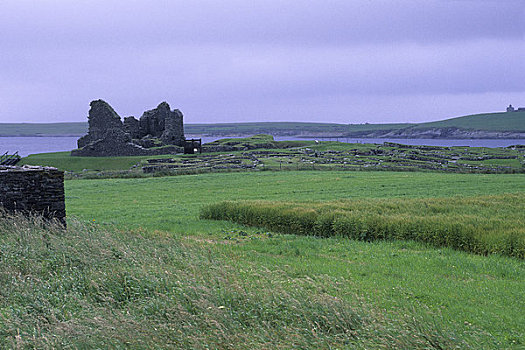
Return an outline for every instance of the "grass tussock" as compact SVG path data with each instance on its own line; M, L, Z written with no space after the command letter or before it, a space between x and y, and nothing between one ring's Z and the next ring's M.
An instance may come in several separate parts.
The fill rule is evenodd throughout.
M415 319L402 310L395 319L385 317L381 311L366 306L354 297L343 298L325 293L331 278L290 277L278 270L260 274L237 271L226 263L228 259L218 253L184 244L176 238L139 231L125 232L70 220L67 231L60 226L44 222L37 217L27 218L1 213L0 221L0 348L102 348L106 347L216 349L275 348L413 348L418 349L469 348L468 344L453 333L439 328L430 314L428 319Z
M480 254L499 254L524 259L525 255L525 201L522 193L493 196L440 198L422 199L376 199L346 200L327 202L277 202L255 201L226 201L206 206L201 210L200 217L205 219L228 220L251 226L257 226L284 233L327 237L332 236L342 236L367 241L386 239L413 240Z

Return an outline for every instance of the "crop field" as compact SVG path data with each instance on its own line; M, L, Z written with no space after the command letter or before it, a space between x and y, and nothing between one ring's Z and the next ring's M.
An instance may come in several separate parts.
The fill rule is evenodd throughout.
M2 219L0 281L11 289L0 293L0 335L7 347L149 347L164 343L167 347L232 349L255 348L414 348L424 349L455 348L519 348L524 345L525 267L523 260L498 254L480 255L403 239L365 242L340 236L325 238L292 234L225 221L199 218L202 209L223 201L265 201L269 203L285 202L298 207L322 208L337 203L358 203L379 206L390 203L407 204L407 213L414 213L420 203L451 206L439 214L454 220L463 215L476 222L476 218L493 212L500 225L519 226L519 221L511 207L522 208L525 189L525 174L465 174L413 172L265 171L236 173L209 173L196 175L123 179L76 179L66 181L66 199L69 227L65 233L18 219Z

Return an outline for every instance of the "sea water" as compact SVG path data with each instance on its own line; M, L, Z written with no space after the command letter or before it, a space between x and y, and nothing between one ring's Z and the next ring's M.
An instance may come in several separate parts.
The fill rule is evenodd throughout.
M0 137L0 154L7 152L10 154L17 152L20 156L24 157L30 154L41 153L68 151L77 148L77 141L79 137Z
M275 140L279 141L288 140L308 140L331 141L336 141L348 143L372 143L381 144L385 142L392 142L411 145L452 146L491 147L505 147L518 144L525 145L525 139L463 139L459 140L455 139L393 139L371 138L348 138L344 137L336 138L302 138L287 136L276 136ZM16 152L23 157L30 154L68 151L77 148L77 141L79 137L0 137L0 155L8 152L11 154ZM202 138L203 143L210 142L225 137L221 136L208 136L202 137L195 135L186 135L187 138Z

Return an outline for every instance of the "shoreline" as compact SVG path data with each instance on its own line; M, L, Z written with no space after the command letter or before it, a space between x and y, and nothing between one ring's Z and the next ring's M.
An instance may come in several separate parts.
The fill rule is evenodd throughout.
M421 135L409 137L405 136L395 136L391 135L387 136L348 135L312 134L273 134L274 137L288 137L300 139L309 139L313 138L330 139L368 139L372 138L377 139L416 140L420 140L424 139L435 140L512 140L521 141L525 140L525 137L432 137L429 135ZM0 137L7 138L26 138L65 137L82 137L84 134L20 134L16 135L0 135ZM220 138L239 138L253 136L253 133L238 133L234 134L187 134L191 138L215 137Z

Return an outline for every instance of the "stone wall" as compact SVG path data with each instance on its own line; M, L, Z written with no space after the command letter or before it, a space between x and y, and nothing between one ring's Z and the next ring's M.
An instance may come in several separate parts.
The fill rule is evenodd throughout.
M55 168L47 167L23 166L25 167L4 166L0 166L0 207L9 212L35 213L40 214L48 219L56 219L65 225L66 221L64 186L64 173Z

